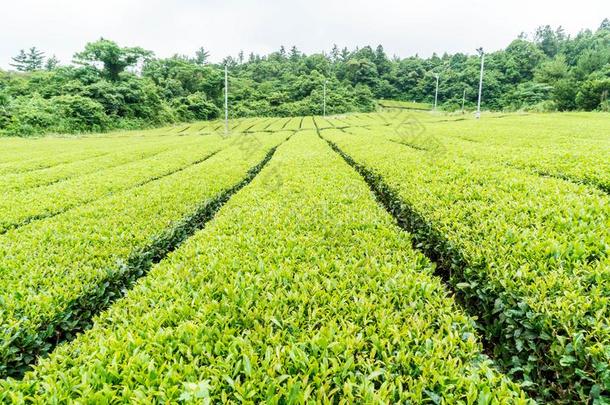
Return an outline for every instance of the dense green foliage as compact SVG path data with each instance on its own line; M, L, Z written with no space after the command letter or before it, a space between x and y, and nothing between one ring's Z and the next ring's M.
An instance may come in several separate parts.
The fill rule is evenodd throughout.
M53 338L65 334L70 335L90 322L90 313L121 291L123 278L128 280L134 276L124 264L134 252L144 248L159 234L163 238L168 227L192 213L198 206L239 182L250 168L263 159L268 150L286 137L286 133L268 134L260 143L246 146L234 137L221 138L217 136L177 136L166 142L169 151L92 174L80 176L43 187L35 187L17 192L14 196L41 193L34 212L24 203L5 204L1 216L25 218L5 227L0 250L0 300L3 304L0 310L0 375L18 375L38 354L47 352L52 346ZM140 151L145 154L158 152L159 139L153 136ZM111 139L90 141L104 150L117 141ZM26 215L19 215L14 207L25 208ZM73 140L72 145L76 147L88 141ZM111 287L113 279L119 284L115 292ZM56 199L57 195L66 195L65 199ZM10 171L10 165L3 170Z
M95 166L100 162L105 165L92 173L38 187L12 191L7 190L4 194L4 198L0 203L0 233L28 222L35 218L51 217L72 208L124 190L140 186L154 179L165 176L199 161L206 156L216 151L214 142L208 142L207 146L211 148L207 155L199 146L200 142L184 142L180 145L187 149L176 149L174 143L154 145L144 150L140 150L140 155L138 159L114 166L114 162L124 162L124 152L114 156L115 160L111 164L103 157L86 161L84 165ZM133 150L125 152L133 154ZM129 176L121 175L127 172Z
M372 111L377 98L431 103L434 97L435 73L440 75L439 104L446 110L461 109L463 93L466 89L466 108L472 108L476 102L480 61L478 56L460 54L429 57L388 58L381 45L375 49L367 46L351 51L334 47L329 54L305 55L293 47L289 52L283 48L266 56L257 55L229 57L220 64L208 64L208 52L202 48L192 57L178 55L163 59L155 58L151 52L138 47L124 48L109 40L102 39L86 45L84 50L74 55L75 66L59 66L53 57L44 62L44 54L35 48L20 52L13 60L13 66L21 72L0 72L0 134L30 135L51 132L67 133L72 132L103 131L113 128L138 128L176 122L217 118L223 105L223 64L230 68L230 107L232 117L255 116L288 116L322 114L324 81L328 88L327 112L331 114L352 111ZM609 110L608 95L610 91L610 23L605 19L597 31L584 30L571 39L561 29L539 28L531 40L523 34L505 49L486 55L486 69L482 108L494 110L532 109L537 110Z
M535 399L552 402L606 404L610 398L610 222L608 113L594 112L539 114L484 113L482 121L467 115L414 111L412 102L383 101L387 111L326 117L248 118L232 120L226 137L221 119L146 130L77 137L0 138L0 184L6 196L0 207L0 375L0 402L113 402L239 401L288 403L309 400L336 402L525 403L522 390Z
M411 247L410 236L397 228L389 215L374 201L365 183L311 129L296 134L280 147L259 176L225 205L211 224L150 272L125 298L98 317L94 328L58 349L22 380L4 383L4 399L12 401L110 403L123 402L156 403L192 402L197 403L441 403L529 403L519 388L496 370L483 353L471 318L464 314L433 274L433 265Z
M574 117L557 115L487 119L485 125L474 121L430 122L420 134L372 123L366 127L322 130L322 134L360 165L364 176L376 186L414 234L418 245L432 257L436 257L449 282L477 314L486 340L494 343L494 356L510 375L524 382L524 386L542 398L562 397L573 401L602 400L610 396L610 272L610 198L603 189L610 176L609 171L602 172L609 159L608 115L582 116ZM551 154L555 159L540 159L542 151ZM588 117L590 125L582 124Z
M610 194L610 115L595 113L581 113L578 120L568 114L528 115L512 115L493 120L489 126L481 126L472 120L449 121L436 123L431 133L440 144L453 152L472 159L500 162L508 166L528 170L537 174L565 179L572 182L590 185ZM423 148L428 147L430 143L427 136L405 138L390 134L391 139ZM523 135L526 131L535 134L535 140ZM488 136L489 131L493 131L493 137Z

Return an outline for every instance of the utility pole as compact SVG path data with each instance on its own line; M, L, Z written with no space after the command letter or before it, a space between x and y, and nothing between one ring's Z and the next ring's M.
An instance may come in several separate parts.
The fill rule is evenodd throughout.
M228 116L228 68L226 64L225 65L225 71L224 69L225 77L224 101L225 117L225 135L228 135L229 131Z
M462 111L463 114L464 112L465 103L466 89L464 89L463 94L462 107L461 111Z
M326 95L327 79L325 79L323 87L323 115L325 118L326 114Z
M479 83L478 102L476 115L476 119L480 119L481 115L481 105L482 91L483 81L484 67L484 63L485 55L482 47L478 49L477 50L481 58L480 80Z
M438 110L437 109L438 94L439 84L439 74L435 74L436 80L436 87L435 96L434 107L434 111Z

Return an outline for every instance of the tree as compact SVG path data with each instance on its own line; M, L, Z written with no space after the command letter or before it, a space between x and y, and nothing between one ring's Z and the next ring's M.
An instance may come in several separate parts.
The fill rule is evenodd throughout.
M205 94L198 92L196 92L180 100L178 111L182 119L187 120L206 120L216 118L220 116L220 109L206 98Z
M117 81L121 73L128 67L136 65L138 62L143 61L153 56L152 52L139 47L119 47L115 42L101 38L99 41L86 44L84 51L74 54L74 62L81 65L93 67L97 69L100 63L103 65L102 76L112 81Z
M557 108L560 111L565 111L575 109L576 107L577 84L575 81L567 79L561 79L555 83L552 95Z
M576 103L577 107L586 110L594 110L601 106L603 102L607 99L610 92L610 78L597 78L595 79L589 80L583 83L576 97Z
M202 47L200 47L195 53L195 63L199 65L203 65L207 63L210 53Z
M561 26L554 30L548 25L542 26L537 29L534 40L538 46L547 56L552 57L558 54L561 48L562 44L566 37L563 29Z
M59 66L60 62L56 57L55 55L54 55L47 59L47 60L45 64L45 68L47 71L51 71L55 69Z
M14 57L10 58L14 61L14 63L10 63L10 66L14 67L19 71L26 71L27 69L27 55L23 49L21 49L18 55Z
M31 47L27 53L22 49L17 56L13 57L12 59L14 63L9 64L14 67L19 71L24 71L29 72L38 70L42 69L44 61L44 52L40 51L35 47Z
M535 72L534 77L537 82L543 83L552 84L556 82L569 76L569 68L566 62L565 56L559 53L554 59L546 61L542 63L537 67Z
M353 85L361 84L365 84L371 87L375 87L378 77L377 66L369 60L365 59L351 59L346 66L346 71L347 79L350 80Z
M8 125L10 121L11 115L9 111L9 107L11 99L8 94L4 90L0 88L0 129L4 128ZM2 77L2 73L0 70L0 80Z
M146 63L143 69L143 76L152 80L161 90L162 95L167 99L186 96L193 93L202 92L211 98L220 97L222 93L223 75L220 69L210 65L201 66L190 61L179 58L173 57L172 58L152 60Z
M340 60L340 52L338 46L335 44L334 44L330 53L330 57L333 64L336 63Z
M31 47L28 53L28 60L31 72L32 71L36 70L40 70L43 68L44 58L44 52L40 51L35 47Z
M222 66L227 66L227 68L232 69L238 66L238 62L234 57L230 56L229 56L225 58L224 58L221 63Z
M351 55L351 54L346 46L341 50L340 57L341 61L343 62L347 62L349 59Z
M610 50L603 48L597 49L587 49L580 53L574 71L575 75L581 79L586 79L590 74L603 69L608 64L610 64Z
M548 99L552 89L553 88L545 84L528 81L518 85L516 88L509 92L505 98L505 103L512 108L517 109L522 107L535 105Z
M382 45L378 45L375 51L374 62L377 68L378 72L380 76L389 73L391 69L391 65Z
M51 98L50 103L54 114L60 121L57 129L62 132L69 131L101 131L107 128L109 122L102 105L98 102L89 98L76 95L64 95Z
M86 46L85 50L75 55L75 59L81 66L57 66L58 60L53 56L44 61L43 54L35 48L23 50L13 58L12 65L22 72L46 68L49 72L30 74L0 71L0 130L8 133L31 134L52 131L62 132L85 131L113 128L135 128L183 120L204 119L217 116L223 105L224 65L208 62L208 52L201 47L195 55L178 55L165 59L154 59L151 52L138 48L123 48L111 41L102 39ZM323 53L307 56L295 48L284 48L265 56L240 53L223 61L232 68L230 100L234 116L307 115L321 112L324 80L328 80L327 112L369 111L375 108L374 99L385 98L431 102L434 98L435 85L434 72L442 72L439 99L444 110L461 107L462 93L466 90L466 104L475 106L481 60L477 55L438 53L426 58L416 56L389 59L382 47L365 46L351 50L334 45L328 55ZM533 106L541 109L582 110L608 110L610 89L610 20L605 19L597 31L583 30L573 38L564 34L562 29L543 26L532 36L523 34L504 49L486 55L484 108L500 110ZM131 65L139 67L143 60L141 75L124 73Z
M546 58L544 54L537 46L530 42L523 40L514 40L506 49L503 53L504 59L502 62L504 66L504 70L508 80L513 84L517 84L519 81L532 79L535 68Z
M290 51L290 60L293 62L297 61L300 57L301 56L301 52L299 51L298 50L296 46L293 46Z

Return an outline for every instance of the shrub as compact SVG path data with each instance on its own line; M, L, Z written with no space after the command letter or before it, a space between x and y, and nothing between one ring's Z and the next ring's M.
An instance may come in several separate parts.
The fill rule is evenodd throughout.
M56 128L57 132L83 132L102 131L108 129L110 122L104 111L104 107L98 102L89 98L75 95L65 95L54 97L50 99L50 104L54 111L60 122Z
M8 133L23 136L27 136L48 131L49 128L57 127L58 121L58 117L56 116L52 106L48 101L37 94L30 97L21 96L13 100L8 109L10 116L10 121L6 127Z

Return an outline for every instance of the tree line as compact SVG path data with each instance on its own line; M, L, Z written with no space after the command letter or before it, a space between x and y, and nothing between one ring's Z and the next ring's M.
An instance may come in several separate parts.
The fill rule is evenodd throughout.
M368 46L351 50L334 46L329 53L306 55L295 47L285 48L264 56L253 54L228 57L218 64L209 63L209 53L202 47L193 56L177 55L167 58L157 58L152 52L139 47L122 47L109 39L101 39L87 45L74 55L71 65L63 65L53 56L46 58L44 53L35 47L20 51L12 60L12 71L0 71L0 134L30 135L51 132L66 133L141 128L178 122L219 118L223 102L223 68L228 65L230 73L229 101L232 117L309 115L322 113L322 89L325 81L328 89L327 110L329 114L373 111L379 98L431 103L434 98L436 75L440 76L439 107L450 112L461 108L463 94L467 108L474 108L477 97L480 59L478 55L456 54L427 57L390 58L381 45L375 48ZM570 110L609 110L610 74L610 20L605 19L597 30L583 30L572 38L560 27L541 26L531 37L523 33L504 49L486 54L483 98L483 108L493 110L565 111Z

